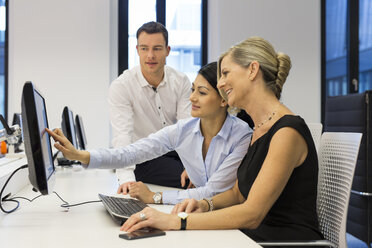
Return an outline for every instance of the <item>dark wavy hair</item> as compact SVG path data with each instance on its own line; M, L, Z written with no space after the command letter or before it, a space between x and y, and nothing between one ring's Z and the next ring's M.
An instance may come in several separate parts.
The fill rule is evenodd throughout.
M204 66L199 70L198 74L202 75L214 89L218 92L217 85L217 62L212 62Z

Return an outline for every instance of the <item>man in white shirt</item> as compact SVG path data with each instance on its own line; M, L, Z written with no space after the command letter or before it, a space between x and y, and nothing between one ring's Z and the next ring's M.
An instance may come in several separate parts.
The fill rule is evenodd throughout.
M119 147L130 144L159 130L164 127L175 123L179 120L190 116L190 103L189 98L191 91L191 83L185 74L179 72L172 68L165 65L170 49L168 45L168 32L162 24L155 22L149 22L141 26L137 32L137 51L140 61L140 65L125 71L111 84L109 91L109 102L111 123L113 130L112 146ZM116 171L120 185L117 193L127 193L130 182L139 181L173 187L181 187L180 176L183 170L182 164L176 152L173 152L143 163L139 166L134 165L124 169L120 169Z

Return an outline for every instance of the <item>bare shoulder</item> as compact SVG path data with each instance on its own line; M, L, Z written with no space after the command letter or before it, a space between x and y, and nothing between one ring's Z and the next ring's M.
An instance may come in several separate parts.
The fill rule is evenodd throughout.
M291 165L292 164L296 167L303 163L307 155L308 151L307 145L305 140L303 136L294 128L290 127L283 127L278 130L273 136L269 148L269 154L277 155L282 157L287 158L288 162L291 161Z

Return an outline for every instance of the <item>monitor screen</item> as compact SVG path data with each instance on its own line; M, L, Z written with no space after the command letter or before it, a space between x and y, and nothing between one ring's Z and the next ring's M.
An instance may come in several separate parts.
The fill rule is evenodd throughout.
M73 113L71 109L69 107L65 106L63 110L62 117L62 122L61 124L62 130L64 134L67 138L74 146L74 147L78 149L78 146L76 138L75 126L74 122Z
M26 82L24 85L22 95L22 118L23 134L26 156L28 161L29 179L34 188L44 195L52 193L55 179L55 168L53 163L51 143L49 134L44 130L48 127L48 123L45 100L41 94L31 82Z
M84 127L82 117L79 115L77 115L75 116L76 130L78 140L79 148L82 150L86 150L87 142Z

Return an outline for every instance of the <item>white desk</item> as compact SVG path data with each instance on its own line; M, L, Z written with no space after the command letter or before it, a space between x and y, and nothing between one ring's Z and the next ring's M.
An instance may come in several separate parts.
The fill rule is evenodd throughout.
M1 247L41 247L111 247L169 247L215 247L261 247L238 230L202 231L167 231L165 236L128 241L118 237L120 227L106 211L101 203L94 203L73 207L66 211L60 207L61 201L55 194L43 196L30 203L22 199L20 207L16 212L9 214L0 213L0 241ZM114 173L110 170L79 170L71 168L68 169L58 169L54 190L63 198L71 204L98 199L97 193L111 195L117 191L117 181ZM39 194L32 192L30 184L16 195L31 198ZM171 207L158 205L157 208L163 211L170 211Z
M3 157L4 158L0 158L0 189L1 189L12 172L18 168L26 164L27 164L27 159L25 157L20 159L16 159L16 158L11 159ZM3 196L8 195L6 194L10 193L14 194L18 192L27 185L29 184L28 177L28 172L27 168L22 170L18 171L12 178L9 182L3 193Z

